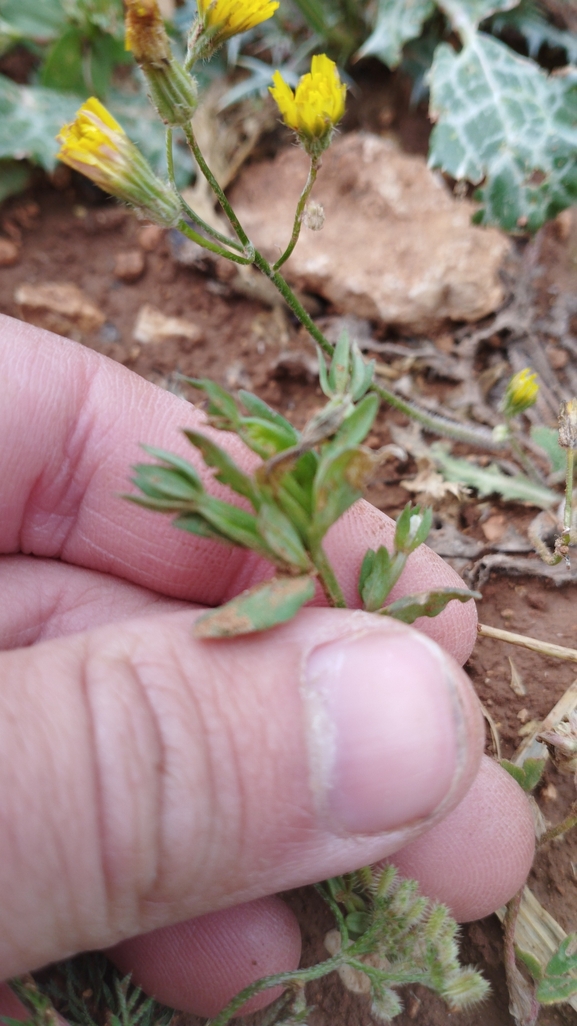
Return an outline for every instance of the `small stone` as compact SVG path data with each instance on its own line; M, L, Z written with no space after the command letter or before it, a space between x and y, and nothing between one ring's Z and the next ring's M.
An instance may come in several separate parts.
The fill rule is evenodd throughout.
M60 334L71 334L75 335L93 332L101 328L105 321L105 315L79 287L71 283L48 282L36 284L24 283L18 286L15 292L15 300L19 307L21 319Z
M199 342L202 337L202 331L195 323L180 317L167 316L158 309L150 304L146 304L139 309L133 333L133 339L137 342L144 344L165 342L174 339L183 339L192 344Z
M0 267L6 267L15 265L20 260L20 249L13 241L5 238L0 238Z
M522 708L517 714L518 720L523 724L528 721L530 717L530 711L526 708Z
M156 225L152 224L141 227L138 232L138 245L146 252L151 252L158 248L164 236L164 229Z
M137 281L143 275L145 268L145 256L141 249L134 249L116 253L114 273L117 278L127 283L132 283Z

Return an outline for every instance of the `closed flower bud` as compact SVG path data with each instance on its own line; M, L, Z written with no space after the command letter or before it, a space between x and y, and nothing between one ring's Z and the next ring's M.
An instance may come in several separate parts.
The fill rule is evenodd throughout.
M566 402L562 402L560 407L558 416L559 434L559 444L564 448L577 449L577 399L574 398Z
M147 161L107 109L95 98L90 98L80 108L73 123L63 126L57 138L61 145L58 156L61 161L90 178L102 189L135 207L157 223L166 226L172 226L177 223L181 215L179 199L173 191L155 175Z
M532 406L536 401L539 389L537 376L530 368L526 368L513 375L508 384L502 404L502 409L506 418L517 416Z
M344 115L346 87L340 80L336 64L325 55L314 55L311 64L311 72L302 76L294 92L284 80L278 70L273 77L274 86L269 89L275 101L286 125L296 132L304 148L311 157L318 157L330 144L334 128Z
M164 122L173 127L182 125L190 121L197 105L197 94L196 83L178 62L173 58L163 19L156 0L125 0L126 5L125 38L126 49L131 51L146 77L151 100Z

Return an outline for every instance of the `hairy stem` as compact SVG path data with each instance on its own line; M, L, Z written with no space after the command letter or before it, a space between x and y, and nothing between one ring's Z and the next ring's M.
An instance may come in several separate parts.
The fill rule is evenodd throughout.
M242 244L247 257L252 256L253 248L251 243L240 223L224 192L204 159L199 147L191 125L185 125L183 129L187 140L198 166L215 194L223 210L238 238Z
M308 177L300 197L297 205L291 238L287 247L281 256L275 263L272 268L274 272L287 261L295 247L299 237L302 223L302 218L305 206L317 176L318 170L321 164L320 157L312 157Z
M577 825L577 800L572 805L568 815L558 824L548 829L539 839L536 847L540 848L557 838L562 836Z
M235 1015L238 1010L253 996L273 987L307 983L312 980L320 978L339 968L346 959L339 953L331 958L306 968L280 973L263 978L251 984L233 998L223 1011L214 1019L210 1022L209 1026L226 1026Z
M215 253L237 263L246 265L252 263L251 259L243 256L239 253L233 253L225 249L220 245L207 239L198 233L184 220L180 220L176 226L179 231L203 248Z
M371 389L391 406L422 425L427 431L486 449L493 450L502 449L506 443L496 441L493 437L492 433L482 428L476 428L468 425L464 425L427 411L402 398L382 385L372 384Z
M180 193L175 180L173 149L173 129L169 126L166 131L166 157L169 181L178 198L183 211L200 227L214 239L223 243L243 254L243 248L237 241L226 236L215 229L201 218L188 204Z

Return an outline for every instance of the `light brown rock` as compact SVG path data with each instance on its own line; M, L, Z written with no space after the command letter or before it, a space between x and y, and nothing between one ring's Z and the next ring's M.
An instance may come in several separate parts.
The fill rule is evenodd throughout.
M127 283L131 283L135 282L141 277L144 272L146 263L144 252L140 249L130 249L132 250L123 251L116 253L114 271L115 277Z
M98 330L105 322L105 314L73 283L46 282L44 283L23 283L15 290L15 300L19 307L21 319L61 334L70 334L75 337Z
M150 304L145 304L139 310L133 333L134 341L144 344L164 342L175 339L183 339L193 344L201 340L202 334L201 329L194 323L184 318L168 316Z
M325 154L313 196L324 208L326 219L323 231L312 233L303 228L295 252L286 265L286 277L301 290L322 294L338 311L411 330L428 331L446 319L474 321L497 309L505 297L498 272L510 248L506 236L494 229L485 229L471 225L474 204L453 198L441 177L427 168L424 158L401 153L392 141L366 133L352 133L338 138ZM233 189L231 197L235 210L253 242L273 260L279 257L290 237L296 203L307 173L308 159L300 149L286 149L271 163L250 166Z
M6 267L15 265L19 261L20 255L20 250L14 241L4 238L0 238L0 267Z

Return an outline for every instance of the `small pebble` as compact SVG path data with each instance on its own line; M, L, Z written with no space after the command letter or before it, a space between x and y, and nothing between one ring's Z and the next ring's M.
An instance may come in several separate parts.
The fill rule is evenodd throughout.
M20 260L20 250L16 243L11 240L4 238L0 238L0 267L6 267L15 265Z
M120 252L116 254L114 272L115 276L122 281L126 283L132 283L137 281L143 275L145 268L145 256L141 249L135 249Z
M146 252L152 252L158 247L164 236L164 229L156 225L146 225L140 228L138 234L138 243L142 250Z

